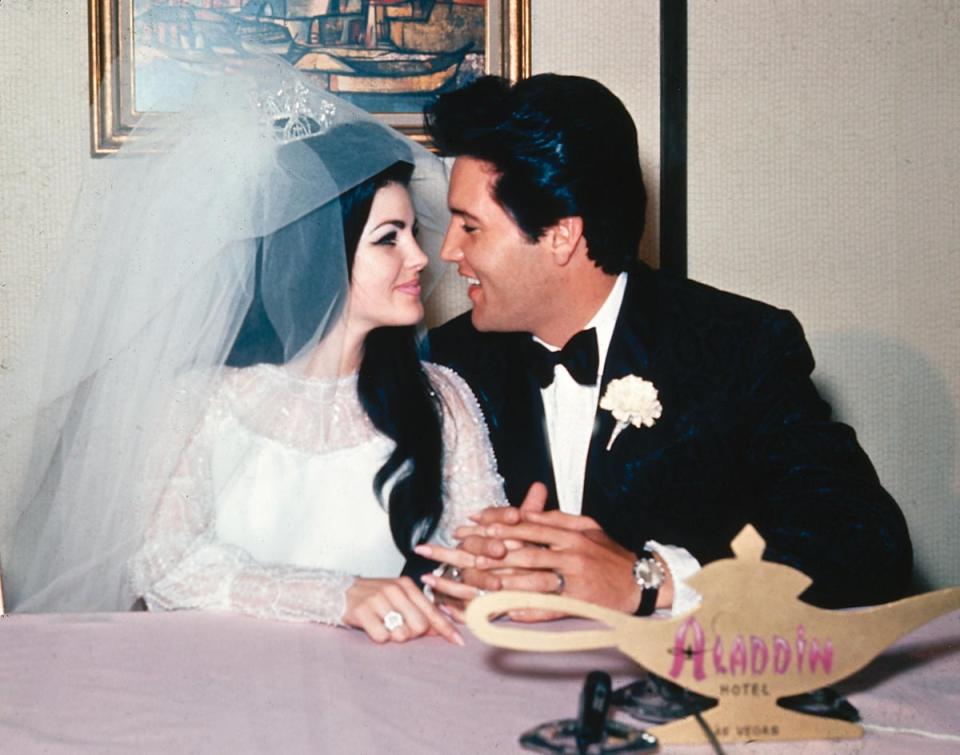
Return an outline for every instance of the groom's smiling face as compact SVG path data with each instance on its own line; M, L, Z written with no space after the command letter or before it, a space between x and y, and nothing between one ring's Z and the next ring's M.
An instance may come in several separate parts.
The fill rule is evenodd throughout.
M445 261L457 264L460 275L470 280L468 295L473 305L472 320L475 327L482 331L526 331L537 333L539 321L543 318L551 292L550 258L539 242L530 242L511 217L493 197L493 189L498 175L491 164L471 157L462 156L457 158L451 173L448 202L452 216L442 247L441 256Z

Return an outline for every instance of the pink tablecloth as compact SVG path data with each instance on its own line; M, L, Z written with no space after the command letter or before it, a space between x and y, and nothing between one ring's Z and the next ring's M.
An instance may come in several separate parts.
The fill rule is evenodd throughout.
M467 634L467 648L458 648L432 638L401 645L376 646L358 632L307 625L266 622L234 616L192 613L190 614L13 615L0 619L0 753L164 752L405 753L515 753L520 732L546 720L573 716L583 675L597 667L611 672L617 685L629 680L635 667L614 650L584 653L528 654L492 649ZM910 635L843 686L869 726L921 730L947 739L869 728L865 740L727 746L728 753L960 753L960 611L940 619ZM670 752L706 753L707 747L682 747Z

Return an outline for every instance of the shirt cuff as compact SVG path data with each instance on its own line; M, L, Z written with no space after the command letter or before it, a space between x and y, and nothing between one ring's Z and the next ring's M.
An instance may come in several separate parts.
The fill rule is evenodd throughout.
M645 543L645 547L660 558L672 577L674 593L672 606L668 609L659 609L655 614L661 616L677 616L688 612L698 606L702 600L700 594L686 584L685 580L700 570L701 566L698 560L694 557L684 548L673 545L666 545L650 540Z

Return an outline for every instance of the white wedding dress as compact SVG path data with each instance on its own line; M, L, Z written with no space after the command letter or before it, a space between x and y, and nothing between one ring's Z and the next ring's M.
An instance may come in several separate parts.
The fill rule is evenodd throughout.
M133 587L151 610L190 608L231 610L266 618L342 623L347 591L355 576L397 577L405 561L391 536L388 513L375 496L373 478L395 445L370 422L356 395L356 375L331 381L301 377L281 367L263 364L228 372L210 400L205 417L190 442L149 523L143 545L130 564ZM464 381L449 369L427 363L424 367L443 405L443 514L431 541L453 546L452 533L472 513L489 506L507 504L479 405Z

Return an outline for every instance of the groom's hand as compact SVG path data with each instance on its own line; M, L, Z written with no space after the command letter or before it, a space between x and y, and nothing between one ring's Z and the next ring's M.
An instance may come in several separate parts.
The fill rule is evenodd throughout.
M591 517L552 512L524 512L520 525L493 524L488 529L491 537L523 540L528 545L521 549L509 552L501 559L493 560L488 557L477 557L475 566L481 570L510 568L518 570L517 574L500 577L501 589L549 591L540 586L544 581L543 572L554 575L554 592L558 583L555 574L563 575L563 594L631 614L639 607L641 592L633 577L633 565L637 556L609 537ZM672 606L674 588L670 571L662 561L666 578L658 593L657 608Z
M493 558L502 558L507 552L523 547L524 543L516 540L492 538L485 534L486 528L494 524L514 525L520 523L526 514L543 513L549 492L543 483L535 482L530 487L519 507L490 507L471 517L474 524L460 527L454 533L454 537L459 540L461 549L475 556L487 556ZM476 586L485 589L500 589L493 582L487 585L477 582ZM470 576L483 581L489 576L489 572Z
M520 522L495 521L483 527L477 526L478 533L471 536L471 548L482 549L480 554L471 553L465 545L458 549L435 549L430 557L453 564L460 571L460 582L439 577L429 582L437 594L443 594L466 603L478 594L477 590L512 590L561 594L629 613L635 611L640 601L640 588L633 579L632 568L636 556L607 536L593 518L566 514L556 511L548 512L521 511ZM542 621L558 618L561 614L537 610L510 611L510 618L520 621ZM490 550L488 542L504 542L504 556L483 555ZM515 542L517 547L506 547Z
M640 589L632 577L632 568L636 556L607 536L593 518L558 511L544 512L548 489L541 483L533 483L520 507L486 509L474 519L476 525L459 528L453 535L460 541L461 560L456 565L460 570L462 584L482 590L515 590L562 594L631 613L639 606ZM510 616L516 620L541 621L559 617L554 612L532 611L513 611ZM465 603L469 600L467 590L460 590ZM465 554L475 556L471 561Z
M504 506L488 508L469 518L475 523L460 528L453 534L461 542L458 548L447 548L436 545L420 545L414 549L419 555L456 568L460 574L455 581L448 576L426 575L421 579L433 589L438 603L447 608L453 617L461 621L461 608L481 592L501 589L500 575L517 573L516 569L492 570L480 570L475 567L477 557L501 558L509 551L524 547L524 542L505 539L491 538L483 534L486 527L496 523L512 525L521 523L523 514L542 512L545 507L548 493L546 486L540 482L532 483L520 507Z
M553 511L549 512L525 512L518 524L493 523L485 529L490 538L524 542L523 547L511 550L498 559L478 555L475 566L480 571L491 571L497 574L501 589L553 592L630 613L636 610L640 600L640 589L633 578L632 569L636 556L605 534L596 521L589 517ZM528 620L539 620L531 614Z
M500 590L499 581L494 573L489 570L480 571L475 568L476 557L483 556L495 559L502 558L510 551L524 547L523 541L491 537L486 534L488 527L494 524L514 525L522 523L524 515L543 512L547 498L547 488L543 483L537 482L532 484L519 507L506 506L490 507L470 517L474 524L458 527L453 536L460 542L456 549L433 545L423 545L413 549L421 556L446 564L459 570L462 582L483 590Z
M554 511L543 512L547 489L537 482L530 490L521 508L489 508L476 517L474 525L460 528L454 535L462 542L457 550L431 546L432 554L423 554L456 567L460 573L459 581L432 577L436 592L466 604L482 590L504 589L554 593L562 586L562 594L631 613L639 606L640 589L632 577L632 568L636 556L608 536L593 518ZM556 618L558 614L539 611L513 611L510 615L514 620L539 621ZM667 570L667 579L658 596L658 608L672 604L672 581Z
M486 554L477 554L474 563L475 570L488 573L496 579L497 589L555 592L562 587L562 594L629 613L636 611L640 601L640 589L633 578L632 569L636 556L605 534L596 521L589 517L558 512L521 511L521 521L515 524L499 521L484 527L482 536L494 541L523 544L519 547L508 548L502 557L494 558ZM658 595L658 607L671 606L673 595L671 574L666 569L667 578ZM532 611L511 613L511 617L518 620L537 621L556 617ZM474 576L471 570L471 581L483 585L483 580Z

